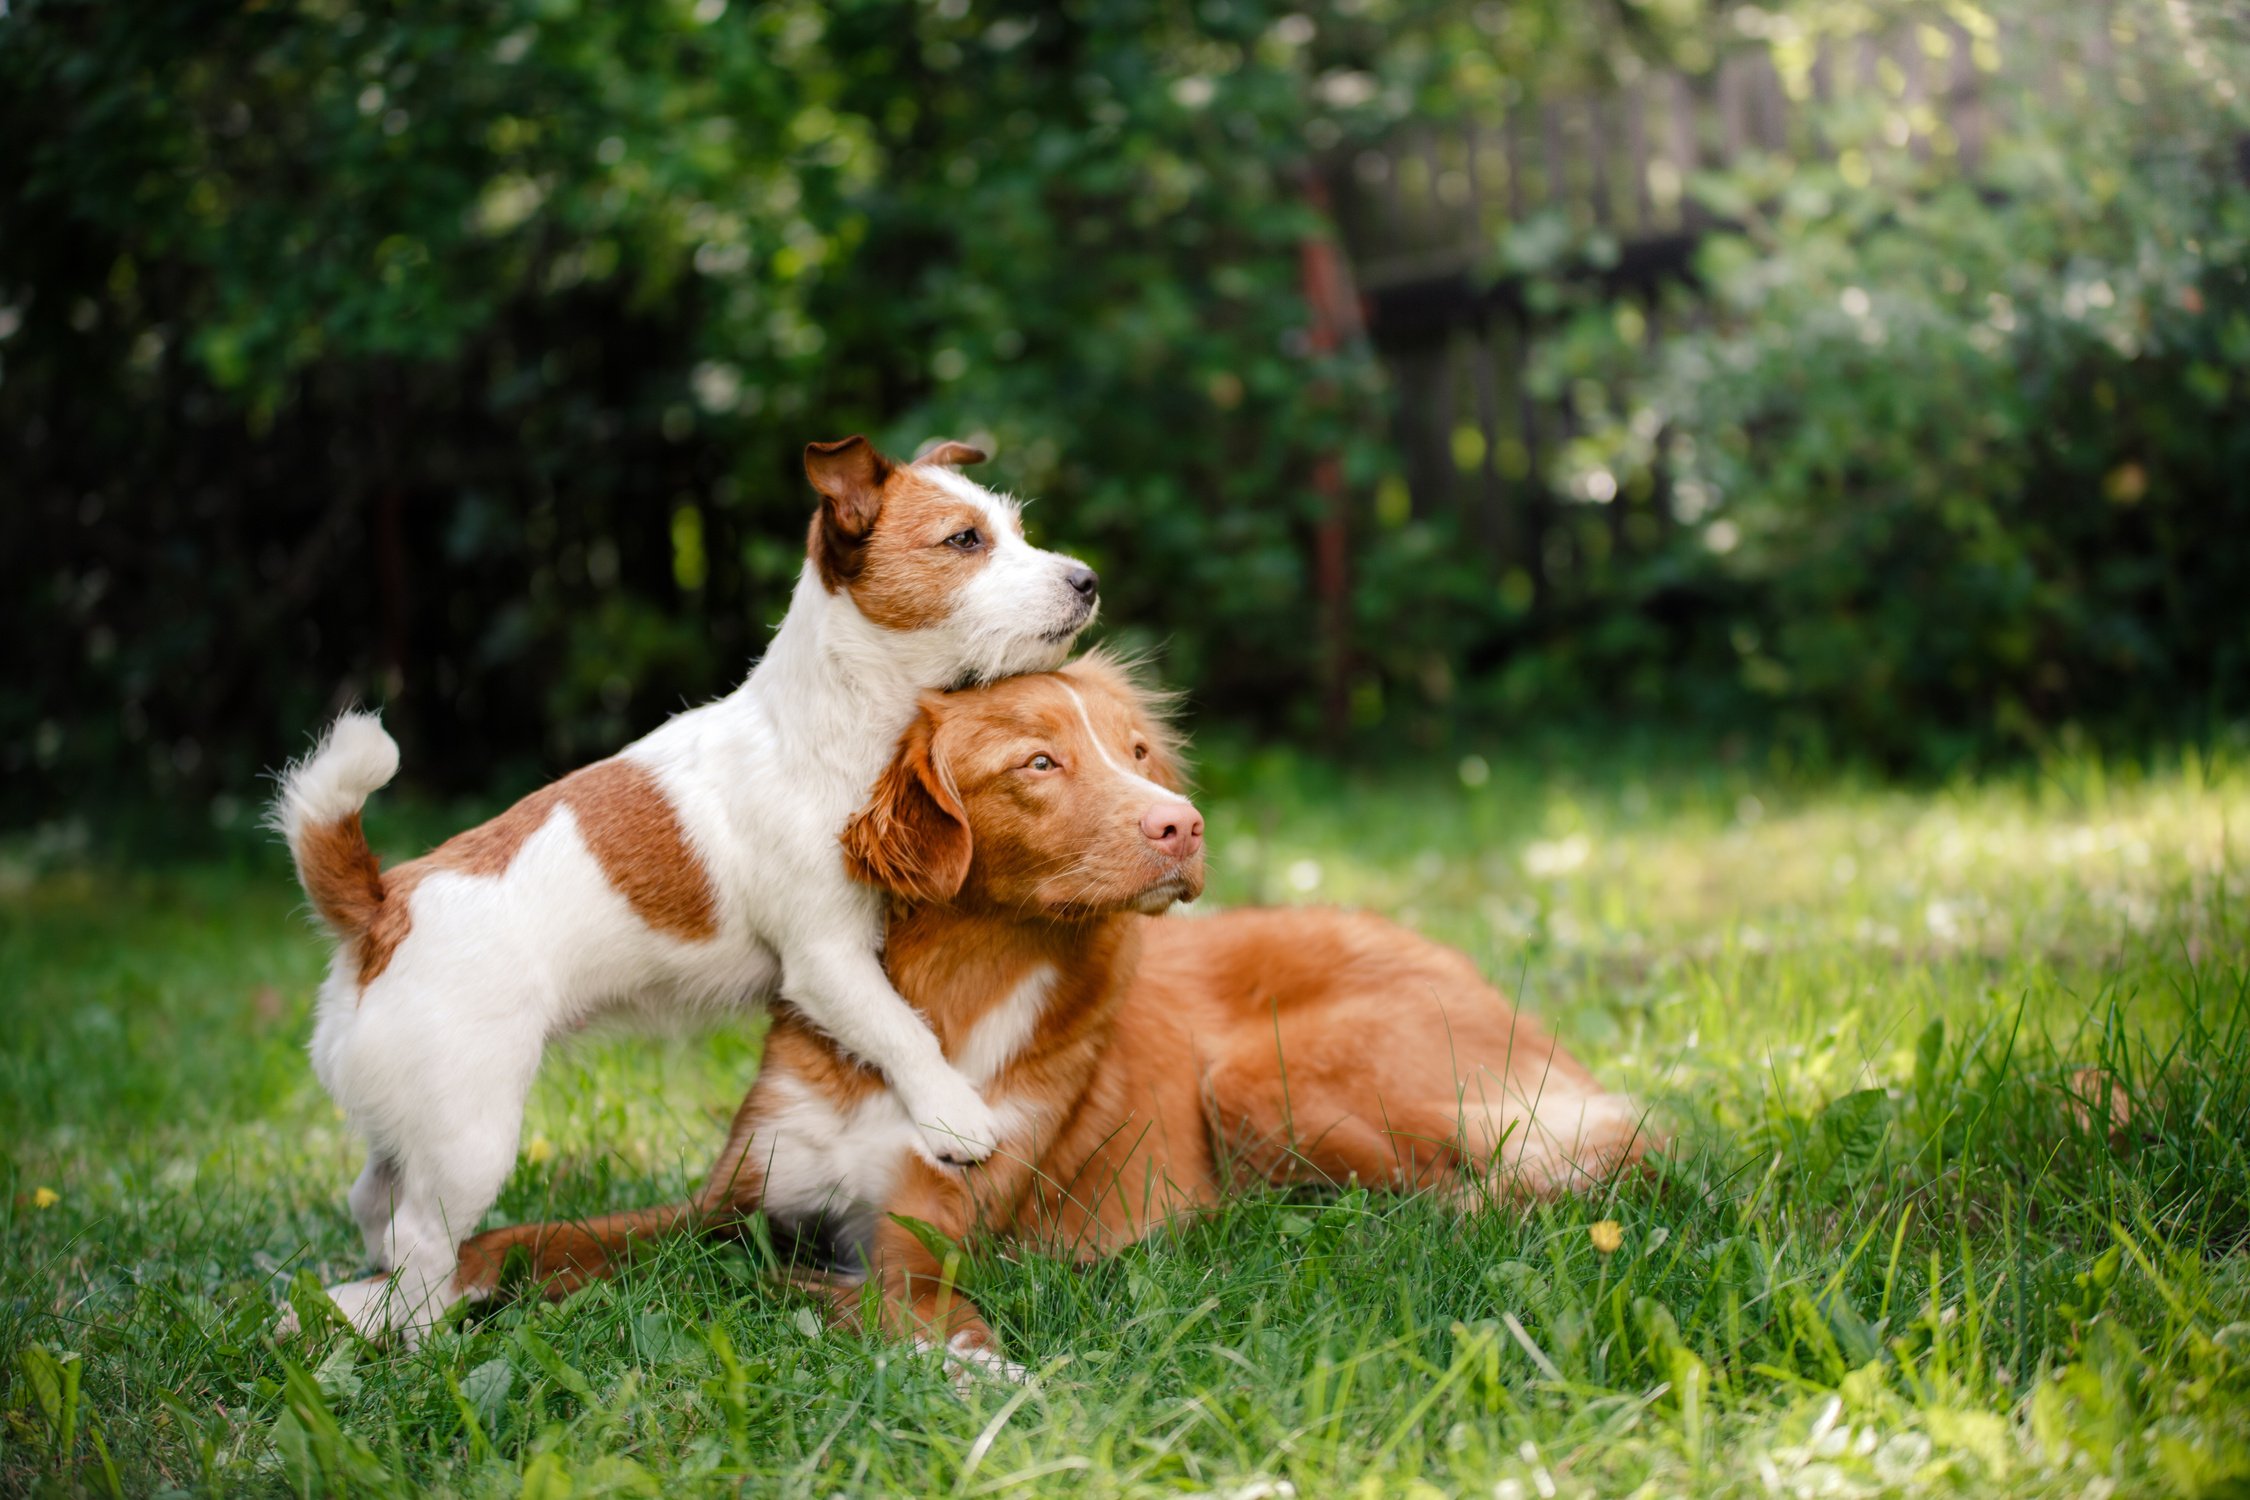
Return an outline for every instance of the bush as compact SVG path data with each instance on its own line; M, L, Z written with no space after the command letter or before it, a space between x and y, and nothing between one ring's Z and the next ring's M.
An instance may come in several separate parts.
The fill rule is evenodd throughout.
M1654 557L1612 578L1600 611L1626 619L1684 591L1698 602L1678 640L1615 632L1589 665L1616 679L1663 660L1671 702L1730 681L1744 713L1812 747L1918 765L2044 743L2065 727L2173 733L2249 707L2250 636L2223 624L2250 579L2250 187L2240 170L2238 117L2156 39L2117 66L2118 99L2085 101L2002 138L1975 178L1871 141L1881 119L1841 109L1823 123L1839 154L1831 164L1757 159L1695 185L1705 205L1734 225L1701 250L1696 291L1675 296L1676 333L1655 357L1609 302L1580 301L1541 352L1548 386L1604 390L1589 435L1560 459L1556 489L1596 464L1645 494L1661 477L1682 527ZM1583 638L1544 647L1586 656Z
M854 3L595 7L531 0L433 12L324 0L283 6L96 7L22 0L0 24L0 202L0 462L13 494L0 523L10 637L42 642L36 662L0 689L0 736L12 790L34 809L55 792L116 783L242 791L341 701L386 701L416 775L451 784L533 776L587 757L738 676L786 602L810 500L797 460L804 441L863 430L900 449L942 432L994 446L992 481L1041 498L1032 527L1100 566L1112 620L1172 647L1171 669L1237 718L1287 718L1317 672L1304 569L1311 460L1368 427L1332 394L1367 387L1365 356L1311 357L1295 256L1321 222L1302 202L1303 131L1327 122L1314 85L1389 46L1386 15L1304 17L1256 3L1209 11Z
M1441 116L1504 87L1598 79L1621 48L1709 50L1716 19L1668 5L1626 24L1582 7L1249 0L1185 7L837 3L581 5L565 0L390 11L343 0L248 6L17 4L1 16L0 272L0 537L9 639L36 643L0 688L6 815L91 791L221 792L224 817L323 716L353 697L387 704L415 776L454 787L534 779L591 756L737 677L787 600L808 500L796 457L804 441L862 429L899 448L941 432L993 446L992 481L1039 498L1032 527L1100 567L1113 631L1158 646L1205 716L1301 735L1341 700L1376 734L1440 737L1461 717L1554 711L1706 713L1900 761L2037 738L2072 720L2156 724L2185 702L2239 709L2244 518L2245 210L2221 68L2160 30L2129 54L2144 97L2027 131L1985 198L1932 182L1772 161L1697 186L1744 225L1702 258L1712 319L1653 364L1613 307L1577 304L1567 276L1533 278L1561 319L1534 376L1579 422L1552 479L1598 461L1639 504L1668 493L1678 522L1655 549L1611 556L1589 507L1563 518L1594 565L1537 600L1439 522L1403 518L1382 373L1367 350L1311 340L1298 255L1326 229L1307 176L1408 115ZM1310 557L1330 502L1311 477L1331 457L1345 485L1349 599L1323 603ZM1348 683L1331 650L1339 617L1351 633Z
M1715 246L1707 262L1723 310L1720 331L1685 348L1664 379L1680 435L1697 439L1679 468L1710 505L1699 538L1751 602L1737 636L1746 685L1781 705L1797 727L1898 758L1945 755L1949 737L2034 741L2057 724L2092 717L2176 728L2180 708L2242 708L2246 637L2210 627L2250 584L2250 427L2241 422L2250 357L2250 195L2227 172L2222 140L2181 133L2157 156L2094 140L2068 152L2013 151L1997 165L1994 199L1958 183L1925 196L1802 178L1783 198L1766 254L1746 238Z

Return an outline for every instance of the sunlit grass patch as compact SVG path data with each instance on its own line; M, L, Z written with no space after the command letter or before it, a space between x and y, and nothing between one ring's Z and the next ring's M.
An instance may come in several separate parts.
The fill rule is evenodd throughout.
M448 1326L412 1355L366 1348L330 1326L278 1351L266 1337L280 1297L355 1269L360 1251L340 1202L357 1154L302 1059L307 1003L323 957L270 850L144 873L50 842L11 846L0 890L0 1490L421 1493L893 1493L1552 1494L2227 1493L2250 1473L2250 988L2235 842L2250 826L2250 773L2221 757L2139 770L2076 763L1922 793L1594 754L1548 770L1489 751L1471 786L1453 764L1354 777L1286 759L1222 761L1205 774L1217 903L1333 900L1385 909L1461 946L1677 1134L1662 1168L1591 1202L1470 1213L1360 1192L1259 1197L1089 1268L981 1250L977 1295L1035 1385L954 1391L943 1372L894 1345L835 1332L772 1278L762 1244L678 1245L562 1306L512 1303ZM550 1060L498 1216L510 1219L657 1201L697 1175L756 1064L751 1035L586 1042Z

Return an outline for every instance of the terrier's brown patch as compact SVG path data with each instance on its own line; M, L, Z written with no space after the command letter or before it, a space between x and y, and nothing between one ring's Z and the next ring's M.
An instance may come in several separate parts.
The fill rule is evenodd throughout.
M410 899L415 888L432 867L428 856L397 867L384 877L385 899L358 939L359 981L362 991L386 970L397 947L403 942L411 927Z
M909 631L933 626L952 614L955 596L989 560L996 539L988 534L993 523L983 507L960 498L912 466L893 470L883 484L881 509L862 549L860 564L846 586L864 617L882 628ZM946 544L948 538L972 529L984 534L982 547L964 553Z
M612 758L584 768L529 795L498 816L451 839L420 859L403 864L382 877L383 898L364 926L359 939L360 981L363 987L382 974L411 928L410 898L422 879L437 870L488 877L504 873L523 845L562 805L570 808L585 843L610 881L646 925L689 942L708 939L718 931L717 898L707 870L688 842L675 811L652 773L634 762Z
M379 911L386 897L379 865L365 838L360 813L354 812L332 822L305 828L295 841L293 849L303 887L320 917L334 930L346 934L365 929Z
M687 841L675 811L653 774L635 762L613 759L582 770L558 784L588 844L612 884L623 893L638 916L653 929L690 941L707 939L718 931L716 892L701 861Z

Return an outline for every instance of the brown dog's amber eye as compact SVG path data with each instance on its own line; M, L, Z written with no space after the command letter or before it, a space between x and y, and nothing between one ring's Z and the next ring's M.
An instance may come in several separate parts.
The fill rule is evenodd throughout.
M1028 768L1035 771L1050 771L1058 768L1058 762L1044 752L1032 757L1028 764Z
M962 552L973 552L982 546L981 532L974 528L968 528L945 539L945 545Z

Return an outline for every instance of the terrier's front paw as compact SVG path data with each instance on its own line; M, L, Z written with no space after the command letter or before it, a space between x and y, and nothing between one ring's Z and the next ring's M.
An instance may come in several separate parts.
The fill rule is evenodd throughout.
M965 1085L944 1099L928 1103L912 1111L927 1148L935 1159L953 1166L975 1165L987 1159L997 1147L1000 1131L999 1119L980 1094Z
M939 1354L948 1378L957 1395L967 1400L981 1382L996 1381L1018 1385L1029 1383L1031 1376L1027 1367L1008 1360L984 1337L965 1332L953 1335L942 1347L926 1338L917 1338L913 1344L918 1353Z
M956 1334L947 1344L948 1363L953 1367L957 1386L964 1385L967 1377L996 1379L1011 1384L1025 1384L1031 1376L1027 1367L1007 1359L993 1346L965 1334Z

